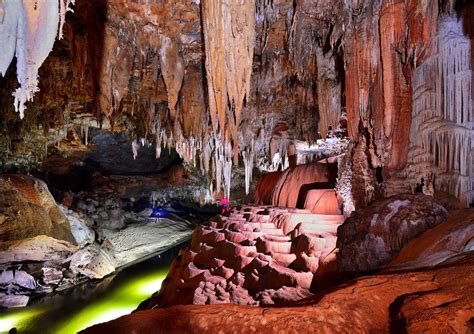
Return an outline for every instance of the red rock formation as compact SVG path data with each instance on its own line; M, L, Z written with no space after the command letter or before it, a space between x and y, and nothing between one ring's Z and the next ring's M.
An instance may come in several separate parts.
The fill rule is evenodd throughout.
M397 255L404 245L427 230L443 222L449 214L446 210L429 196L421 195L402 194L386 199L376 201L366 209L356 210L352 216L343 223L337 232L337 246L339 250L337 255L338 269L341 276L352 277L365 273L375 271L381 268Z
M272 172L263 175L259 180L255 190L253 202L258 205L271 205L273 196L277 182L278 182L282 175L282 172Z
M229 216L218 216L205 225L198 227L193 234L191 246L181 252L179 256L174 262L160 292L143 306L149 307L182 304L205 304L230 303L248 305L261 305L302 299L311 295L309 291L314 276L318 271L321 264L329 262L329 256L335 249L337 228L344 219L342 215L318 215L306 210L272 208L268 207L245 206L231 212Z
M473 320L474 275L459 275L459 273L470 273L474 271L474 256L470 254L463 258L458 259L449 265L423 272L417 272L383 275L359 278L335 290L323 293L287 307L249 307L233 305L191 305L139 311L110 322L94 326L81 333L184 333L216 333L224 331L235 333L261 332L276 333L297 333L301 332L322 333L338 333L397 332L416 333L425 332L434 333L445 332L468 333L474 330Z
M295 208L298 207L302 208L304 207L308 192L315 188L328 188L335 183L337 172L336 164L310 163L280 172L270 173L263 176L257 186L254 198L255 204L269 204L275 206ZM312 204L308 202L308 206Z
M474 250L474 209L464 209L451 211L447 220L443 223L424 233L419 237L409 242L391 262L384 268L383 272L390 272L404 270L412 270L416 268L432 267L444 262L450 258L462 253Z
M336 215L341 214L341 212L337 197L335 191L331 189L315 189L307 192L304 208L310 211L315 214Z

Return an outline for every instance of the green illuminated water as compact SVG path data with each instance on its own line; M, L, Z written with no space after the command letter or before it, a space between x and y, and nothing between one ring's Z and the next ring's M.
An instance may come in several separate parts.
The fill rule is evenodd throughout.
M130 313L144 300L151 296L155 291L159 290L162 282L166 277L170 263L176 257L181 245L152 258L124 269L114 276L109 277L97 284L90 282L43 299L33 302L31 306L3 311L0 310L0 333L6 333L15 326L19 333L74 333L98 323L108 321Z

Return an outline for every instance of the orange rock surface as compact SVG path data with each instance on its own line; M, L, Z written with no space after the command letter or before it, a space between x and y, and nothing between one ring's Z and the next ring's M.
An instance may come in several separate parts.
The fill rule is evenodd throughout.
M444 266L424 272L411 272L359 278L335 289L315 296L287 307L251 307L232 305L212 305L202 306L196 305L178 306L162 309L152 309L133 313L108 323L97 325L87 329L83 333L255 333L400 333L471 333L474 329L474 275L467 274L474 272L474 254L469 254Z

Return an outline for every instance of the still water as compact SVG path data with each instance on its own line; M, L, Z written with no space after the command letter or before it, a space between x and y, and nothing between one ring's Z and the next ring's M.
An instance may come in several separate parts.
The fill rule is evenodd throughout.
M34 301L28 307L5 310L0 310L0 333L7 333L11 328L16 328L19 333L75 333L92 325L114 319L131 312L144 300L160 289L161 284L167 275L170 264L184 244L180 244L160 254L143 261L124 268L114 275L97 282L89 282L38 300Z

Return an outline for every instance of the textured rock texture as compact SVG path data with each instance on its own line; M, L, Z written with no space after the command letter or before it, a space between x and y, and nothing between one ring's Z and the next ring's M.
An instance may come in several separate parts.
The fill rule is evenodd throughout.
M111 256L97 245L89 245L76 252L69 258L70 262L69 268L73 273L80 274L92 279L100 279L115 271L115 261Z
M337 234L337 246L339 250L337 257L338 271L342 276L353 277L361 274L375 271L383 266L396 256L407 243L429 229L441 224L448 217L448 212L430 196L421 195L402 194L386 199L376 201L367 208L358 210L339 227Z
M333 253L335 248L337 228L345 218L341 215L312 214L309 210L287 209L259 206L245 206L232 210L229 216L218 216L194 231L191 246L181 252L178 258L174 261L167 278L158 294L142 305L142 307L166 306L180 304L208 304L229 303L245 305L264 305L299 300L312 295L309 291L313 280L318 271L328 267L334 259ZM324 282L324 277L320 277L320 281Z
M55 201L44 182L33 177L22 175L1 175L0 178L0 247L4 249L10 243L41 235L45 235L57 239L67 241L76 244L69 222L66 217L57 205Z
M307 205L314 204L316 205L319 197L308 198L308 193L314 189L327 189L336 186L337 168L336 164L332 164L315 162L294 167L288 169L283 172L276 172L264 174L259 181L254 196L254 200L256 204L295 208L303 208ZM308 203L304 202L308 200Z
M435 266L454 256L467 252L472 252L474 249L474 209L464 209L451 211L447 220L443 223L427 231L417 238L409 242L391 262L384 268L384 272L389 272L405 270L411 270L415 268L422 268Z
M135 312L108 323L100 324L83 331L85 333L102 333L106 332L121 333L150 333L198 333L202 332L217 333L225 332L240 333L256 332L275 333L289 332L334 333L400 332L411 333L429 332L470 333L474 328L472 321L474 314L474 275L459 275L474 271L474 259L472 253L444 265L424 272L415 272L381 275L359 278L339 288L284 307L250 307L234 305L184 305L161 309L153 309Z

